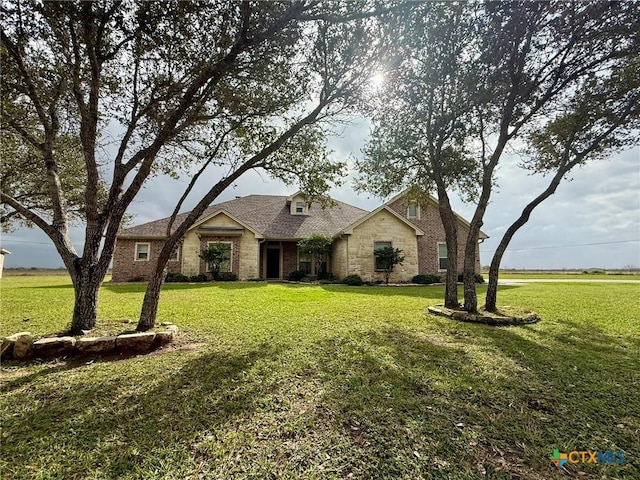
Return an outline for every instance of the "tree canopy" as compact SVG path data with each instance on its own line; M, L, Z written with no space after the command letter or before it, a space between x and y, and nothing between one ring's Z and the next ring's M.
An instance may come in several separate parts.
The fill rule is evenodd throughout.
M566 107L579 105L572 100L589 85L590 80L624 69L630 58L637 58L639 46L637 23L638 5L631 2L620 4L597 2L565 3L533 2L472 2L456 4L422 4L429 27L416 21L393 26L400 31L396 52L397 64L389 68L389 88L382 90L372 114L374 129L360 166L363 189L384 194L411 185L437 190L440 212L447 236L449 265L456 266L456 229L448 195L457 190L476 204L464 250L465 310L476 311L475 274L477 240L495 181L495 174L506 148L529 138L535 143L534 131L542 132L559 117L567 113ZM457 305L452 272L448 268L445 304Z

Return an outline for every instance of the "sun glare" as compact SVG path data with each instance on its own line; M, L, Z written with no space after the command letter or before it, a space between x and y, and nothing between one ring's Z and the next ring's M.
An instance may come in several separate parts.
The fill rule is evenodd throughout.
M382 72L377 72L371 77L369 81L370 85L374 90L378 90L379 89L384 85L386 81L386 77L384 73Z

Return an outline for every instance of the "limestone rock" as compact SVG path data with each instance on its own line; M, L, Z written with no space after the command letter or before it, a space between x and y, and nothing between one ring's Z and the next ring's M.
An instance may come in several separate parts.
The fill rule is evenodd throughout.
M33 355L40 358L47 358L67 355L73 353L74 348L76 341L75 337L65 336L63 337L54 337L41 339L33 343Z
M148 352L152 347L156 334L155 332L142 332L144 333L124 334L116 337L116 349L121 352L128 352L135 353Z
M116 337L85 337L77 340L76 343L76 349L80 354L95 353L108 353L114 350L116 345Z
M170 331L174 333L174 334L178 332L179 330L177 326L175 325L171 325L167 327L167 331Z
M170 326L175 325L171 322L165 321L166 322L161 322L160 326Z
M28 357L32 354L33 346L33 338L29 332L20 332L5 338L13 343L13 358L18 360L23 359Z
M163 331L156 332L155 341L154 339L153 348L158 348L173 342L176 333L172 330L167 330Z
M8 359L12 357L15 340L10 339L7 337L8 338L3 338L0 350L0 358L3 359Z

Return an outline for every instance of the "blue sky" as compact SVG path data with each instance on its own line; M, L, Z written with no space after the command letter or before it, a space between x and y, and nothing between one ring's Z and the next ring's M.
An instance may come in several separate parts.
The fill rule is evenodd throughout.
M604 161L594 162L572 172L571 180L563 182L556 193L535 210L528 224L517 233L503 259L503 268L554 269L613 268L640 267L640 147L633 147ZM495 247L506 228L517 218L523 206L545 188L546 178L529 176L516 166L516 156L505 156L498 172L498 187L494 190L482 230L490 236L480 247L482 265L489 265ZM9 234L2 234L1 246L13 253L5 257L5 267L61 267L62 262L48 237L37 229L23 228ZM169 216L189 178L177 180L158 177L148 183L128 211L134 215L133 225ZM264 172L249 172L219 197L219 202L231 199L238 195L261 194L291 194L297 189L270 179ZM354 122L329 141L335 158L347 159L358 156L368 134L368 125ZM370 210L375 208L384 200L353 192L350 178L345 183L332 191L333 198ZM475 206L456 200L453 207L466 219L472 216ZM82 229L74 228L71 238L79 252L82 246ZM196 201L197 191L186 205L187 211ZM209 182L216 181L216 171L211 170ZM208 187L202 182L199 191L204 192Z

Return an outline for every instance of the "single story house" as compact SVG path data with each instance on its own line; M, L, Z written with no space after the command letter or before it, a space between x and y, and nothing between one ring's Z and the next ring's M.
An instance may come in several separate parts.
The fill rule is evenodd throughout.
M386 246L401 249L405 258L403 264L396 266L390 278L390 282L408 282L417 274L443 274L446 269L447 253L444 229L439 216L437 200L431 197L423 202L412 200L407 193L402 193L370 212L339 201L325 208L308 200L299 192L291 196L251 195L211 205L188 231L167 265L167 273L179 273L189 276L207 273L207 266L199 256L200 252L209 245L217 243L228 245L229 261L222 265L221 271L233 272L239 279L287 279L290 273L297 270L315 272L314 260L298 251L298 241L316 232L333 238L332 249L325 261L327 271L340 278L356 273L366 281L383 280L383 273L376 264L374 250ZM112 281L119 282L148 279L165 238L169 218L165 218L123 230L118 236L114 255ZM463 252L470 224L458 216L459 252ZM187 214L183 213L177 217L175 224L179 225ZM463 269L463 255L459 255L458 271ZM478 250L476 270L480 270ZM479 241L488 237L482 232Z

